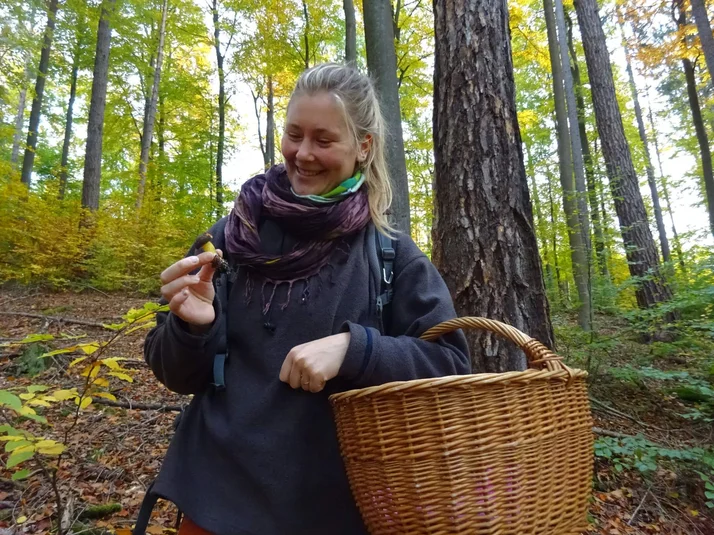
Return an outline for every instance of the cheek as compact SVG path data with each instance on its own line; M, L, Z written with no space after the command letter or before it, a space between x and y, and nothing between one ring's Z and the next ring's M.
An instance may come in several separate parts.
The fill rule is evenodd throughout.
M281 152L285 159L290 159L294 158L295 154L296 154L297 150L294 143L293 143L287 138L283 137L281 141Z

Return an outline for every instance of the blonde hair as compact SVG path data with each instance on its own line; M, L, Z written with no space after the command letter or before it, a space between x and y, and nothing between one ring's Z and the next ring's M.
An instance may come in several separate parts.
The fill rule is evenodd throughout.
M374 87L369 77L360 73L354 66L335 63L323 63L306 70L300 75L290 100L297 95L312 95L322 92L332 94L342 109L347 125L353 136L355 145L359 146L367 137L371 135L371 145L364 162L360 162L360 169L364 174L371 220L380 232L391 236L395 231L389 223L387 212L392 202L392 189L385 154L385 141L386 129Z

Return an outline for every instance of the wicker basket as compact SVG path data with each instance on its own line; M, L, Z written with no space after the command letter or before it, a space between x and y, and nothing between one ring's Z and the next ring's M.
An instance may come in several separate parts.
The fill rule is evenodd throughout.
M493 331L510 339L525 351L531 367L528 371L456 376L398 382L331 395L341 450L354 497L371 535L387 534L574 535L587 528L586 515L593 468L592 423L585 381L586 372L563 366L561 358L517 329L493 320L470 317L447 321L427 331L421 338L429 341L458 328L473 327Z

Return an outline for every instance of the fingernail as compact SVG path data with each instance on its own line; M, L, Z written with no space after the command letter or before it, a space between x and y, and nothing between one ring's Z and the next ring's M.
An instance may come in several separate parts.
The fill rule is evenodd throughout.
M183 296L188 296L189 292L188 289L184 289L182 292Z
M199 262L199 258L197 256L194 256L190 257L190 263L194 264L198 264Z

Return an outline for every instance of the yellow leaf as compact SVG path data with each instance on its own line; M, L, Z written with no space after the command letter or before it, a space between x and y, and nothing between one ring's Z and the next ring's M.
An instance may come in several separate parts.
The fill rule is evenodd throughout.
M16 523L18 524L22 524L26 522L27 521L27 517L25 516L21 516L17 518Z
M36 415L36 411L34 411L31 407L24 405L18 412L17 410L18 414L25 415L25 416L30 415Z
M75 398L78 396L77 391L73 389L71 390L58 390L53 393L54 398L59 401L63 401Z
M129 334L140 329L143 329L152 328L156 325L156 321L150 321L133 327L127 330L125 334Z
M20 398L24 400L30 400L34 398L36 394L32 393L23 393L19 395Z
M58 455L62 453L65 449L64 445L60 443L55 443L54 445L41 448L38 446L36 451L41 454L48 455Z
M114 371L121 370L121 367L118 361L127 359L120 357L111 357L113 358L109 358L100 360L100 362L108 367Z
M116 397L112 394L108 392L95 392L95 396L107 399L114 401L116 401Z
M93 343L85 344L78 345L78 349L79 348L86 353L84 354L90 355L97 351L100 348L101 344L94 342Z
M132 530L127 528L117 528L115 531L115 535L132 535Z
M93 385L100 387L108 387L109 385L109 380L103 377L98 377L93 381Z
M28 451L35 451L35 445L31 444L23 446L17 448L13 450L13 453L20 453Z
M83 361L87 359L87 358L85 355L84 357L80 357L73 360L69 365L70 368Z
M116 377L127 382L133 383L133 378L130 376L124 373L116 372L110 372L108 375Z
M160 526L151 526L146 529L146 532L151 534L152 535L162 535L165 529Z
M89 376L93 378L97 376L101 367L100 362L94 362L88 366L82 371L81 375L85 377Z
M29 401L28 400L28 404L35 406L40 406L48 407L52 406L46 401L42 399L34 399Z
M83 398L80 405L80 409L84 409L86 408L92 403L93 399L92 397L88 396L84 398Z
M0 436L0 440L5 441L16 441L23 440L26 438L20 435L12 435L10 436Z
M695 517L699 515L699 511L697 510L692 509L688 512L690 512L691 516L695 516Z

